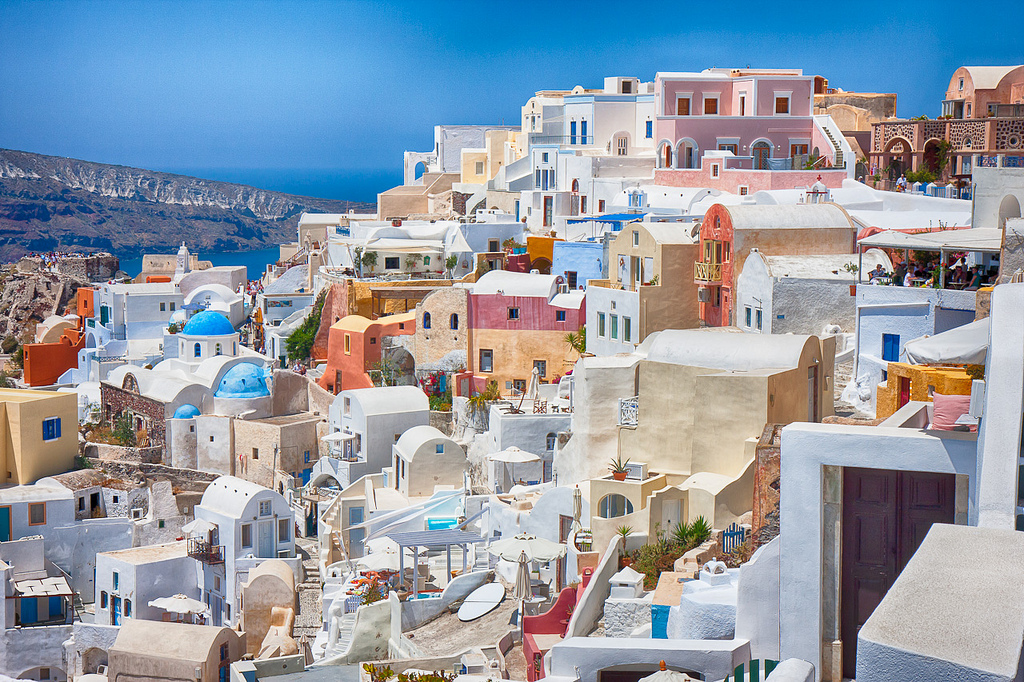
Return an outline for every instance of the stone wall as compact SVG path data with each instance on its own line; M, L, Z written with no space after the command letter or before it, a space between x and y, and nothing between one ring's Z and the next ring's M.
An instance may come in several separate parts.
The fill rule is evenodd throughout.
M87 443L85 447L85 456L92 459L122 461L139 463L162 464L163 446L159 445L147 447L126 447L117 445L101 443Z
M766 424L755 449L756 457L752 522L753 542L757 544L758 531L768 523L767 515L778 510L780 495L780 453L782 424Z
M454 424L451 411L445 412L434 411L432 409L429 413L429 425L439 430L447 436L451 437L454 430Z
M343 283L331 283L326 294L324 305L322 310L320 324L311 351L311 358L319 360L326 359L328 354L329 329L333 324L349 314L350 301L347 281Z
M651 600L646 598L622 599L610 598L605 601L604 610L604 628L605 636L620 638L630 637L633 632L639 626L651 623Z
M175 489L183 489L193 491L203 491L209 483L217 478L219 474L188 469L178 468L157 464L91 459L94 468L104 471L113 478L117 478L131 480L140 474L147 478L169 480Z
M452 210L455 214L463 216L467 215L466 210L466 204L468 200L473 194L458 192L453 190L451 194L452 204Z
M127 409L133 414L143 417L149 438L150 443L162 445L165 441L165 409L163 404L134 392L107 384L100 383L102 412L104 419L110 423Z
M58 273L90 282L105 281L113 278L119 268L119 258L108 253L99 253L87 256L63 258L57 262L56 269Z

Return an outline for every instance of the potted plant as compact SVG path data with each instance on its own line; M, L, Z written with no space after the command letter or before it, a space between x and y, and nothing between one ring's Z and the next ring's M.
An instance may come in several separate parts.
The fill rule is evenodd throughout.
M626 540L632 533L632 527L627 525L623 525L616 528L616 534L622 538L622 545L619 556L619 568L621 569L632 564L632 559L626 551Z
M859 270L859 266L853 263L845 263L843 267L849 273L854 277L854 284L849 285L851 297L856 295L856 274Z
M620 454L616 459L610 460L610 464L609 468L612 474L613 479L617 481L622 481L626 479L629 470L627 465L631 461L627 458L624 462L622 459Z

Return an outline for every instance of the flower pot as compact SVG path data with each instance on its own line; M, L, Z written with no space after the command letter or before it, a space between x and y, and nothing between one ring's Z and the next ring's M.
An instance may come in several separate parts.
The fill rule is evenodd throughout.
M631 565L633 561L631 557L627 556L620 556L619 561L619 570L623 569Z
M624 481L627 476L627 472L612 472L612 476L614 480L619 481Z
M850 294L851 296L855 296L856 295L856 291L857 285L853 284L852 283L849 287Z

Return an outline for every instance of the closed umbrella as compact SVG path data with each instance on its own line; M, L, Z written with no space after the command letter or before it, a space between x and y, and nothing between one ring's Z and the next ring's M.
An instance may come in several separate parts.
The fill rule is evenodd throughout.
M566 546L562 543L558 543L526 533L521 533L511 538L499 540L492 543L488 548L489 552L507 561L517 561L520 555L524 553L529 561L535 561L546 563L564 556L566 552Z
M539 388L540 384L539 377L539 369L535 366L532 371L531 378L526 394L526 398L536 400L539 396Z
M525 599L532 597L528 564L528 559L525 551L521 551L519 556L516 575L516 579L513 591L513 598L519 600L519 626L522 630L525 613Z
M582 530L581 520L582 514L582 497L581 492L578 486L576 486L573 492L573 519L570 531L570 534Z

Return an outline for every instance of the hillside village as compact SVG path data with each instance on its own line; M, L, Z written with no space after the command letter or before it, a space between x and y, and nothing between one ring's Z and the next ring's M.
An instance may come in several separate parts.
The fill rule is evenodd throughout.
M0 635L0 673L29 680L234 682L352 680L619 682L705 680L1021 680L1024 667L1024 450L1024 66L962 67L934 97L940 118L895 119L896 93L851 93L801 70L721 68L606 79L596 87L540 90L522 106L519 125L436 125L433 149L403 154L404 184L380 193L375 214L302 213L279 258L255 281L240 267L214 266L186 242L175 253L146 255L139 276L127 277L108 256L24 258L4 285L8 309L21 279L54 282L32 298L38 325L11 318L7 335L22 325L21 373L0 390L0 573L6 598Z

